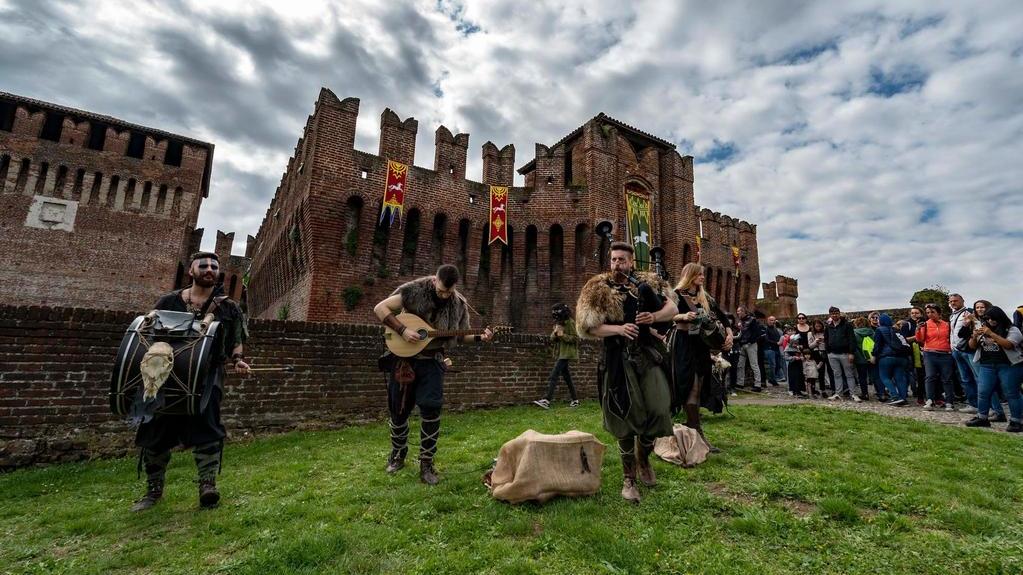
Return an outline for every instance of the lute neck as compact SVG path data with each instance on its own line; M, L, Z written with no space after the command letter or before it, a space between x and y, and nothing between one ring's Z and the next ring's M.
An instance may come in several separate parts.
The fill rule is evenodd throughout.
M459 337L469 335L475 335L481 332L479 330L428 330L427 333L428 337L436 338L441 337Z

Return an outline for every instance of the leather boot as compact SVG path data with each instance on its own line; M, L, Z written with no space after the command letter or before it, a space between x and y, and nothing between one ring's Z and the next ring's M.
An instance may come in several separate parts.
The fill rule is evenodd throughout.
M708 445L710 453L720 453L720 449L712 445L707 439L702 429L700 411L700 405L687 404L683 407L686 414L686 426L696 430Z
M397 451L392 451L388 459L388 462L385 471L389 474L393 474L405 467L405 458L401 456Z
M654 487L656 484L656 475L649 461L649 456L653 448L653 442L646 446L643 441L638 438L636 440L636 459L638 467L638 478L641 483L648 487Z
M622 453L623 477L623 485L621 493L622 497L628 502L636 504L640 503L641 497L636 482L636 457L634 453Z
M420 460L420 480L427 485L435 485L439 482L439 478L434 468L432 460L426 459Z
M164 479L151 479L147 481L147 490L144 496L135 502L132 508L133 512L143 511L152 507L162 498L164 486Z
M200 507L205 508L212 508L217 506L220 496L216 486L215 479L211 478L199 479L199 499Z

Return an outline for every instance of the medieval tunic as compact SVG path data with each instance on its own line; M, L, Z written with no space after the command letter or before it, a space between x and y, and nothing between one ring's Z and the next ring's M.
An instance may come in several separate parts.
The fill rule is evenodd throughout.
M453 347L456 343L455 338L439 338L430 342L425 350L410 360L414 378L410 383L401 384L393 371L387 375L389 422L391 431L392 459L404 459L407 452L408 420L414 407L418 405L422 419L420 445L420 459L431 461L436 453L436 443L439 435L440 413L443 402L443 380L446 369L443 361L445 349ZM470 328L467 302L457 290L449 299L437 297L432 275L402 284L391 295L401 294L402 311L417 315L436 330L464 330Z
M642 335L633 341L621 336L603 337L602 375L599 392L605 428L620 441L637 436L650 439L672 434L672 420L670 411L671 395L666 369L670 358L662 342L641 326ZM577 304L577 332L581 338L596 339L588 331L603 324L618 325L633 322L640 304L637 287L620 285L614 282L612 272L607 272L593 277L584 285ZM637 277L651 286L662 298L674 300L674 295L663 280L654 274L637 271Z
M231 355L234 348L245 342L247 335L244 315L237 303L230 299L211 295L208 306L201 314L212 313L220 325L208 376L204 391L209 396L203 398L204 408L200 413L193 415L157 415L150 421L139 426L136 437L136 445L160 453L179 445L190 447L220 441L227 435L220 417L220 403L223 395L224 363ZM190 312L181 297L182 290L176 290L161 297L153 309L180 312Z
M672 359L671 370L673 387L672 402L672 412L677 413L688 400L695 384L700 386L696 403L716 413L720 413L724 407L720 398L720 382L713 381L711 350L699 335L699 322L689 322L689 329L674 328L670 340L670 346ZM714 300L708 295L709 310L704 310L695 298L676 291L678 298L678 310L681 315L691 311L701 314L705 313L727 326L729 322Z

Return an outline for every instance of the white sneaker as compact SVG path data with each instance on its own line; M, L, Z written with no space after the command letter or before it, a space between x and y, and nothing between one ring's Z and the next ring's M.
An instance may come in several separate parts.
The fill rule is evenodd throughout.
M957 411L953 403L946 403L943 409L947 412L952 412Z
M855 394L851 394L851 397L853 401L858 403L863 401L859 396Z
M967 406L959 409L960 412L966 414L976 414L977 412L977 408L972 406Z
M549 409L550 407L549 401L546 399L541 399L533 401L534 404L544 409Z
M841 396L837 393L833 395L829 397L827 399L832 401L841 399Z
M571 408L575 408L579 406L580 405L579 400L573 400L569 403L569 407Z
M924 406L923 405L923 410L928 411L934 411L935 409L933 402L933 400L928 399L927 401L926 399Z

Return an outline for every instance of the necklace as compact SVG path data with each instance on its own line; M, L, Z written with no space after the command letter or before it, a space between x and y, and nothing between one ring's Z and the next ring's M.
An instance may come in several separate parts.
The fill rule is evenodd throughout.
M201 314L202 309L202 305L197 305L192 301L191 296L191 290L190 288L185 291L187 292L186 299L186 307L189 312L197 316Z

